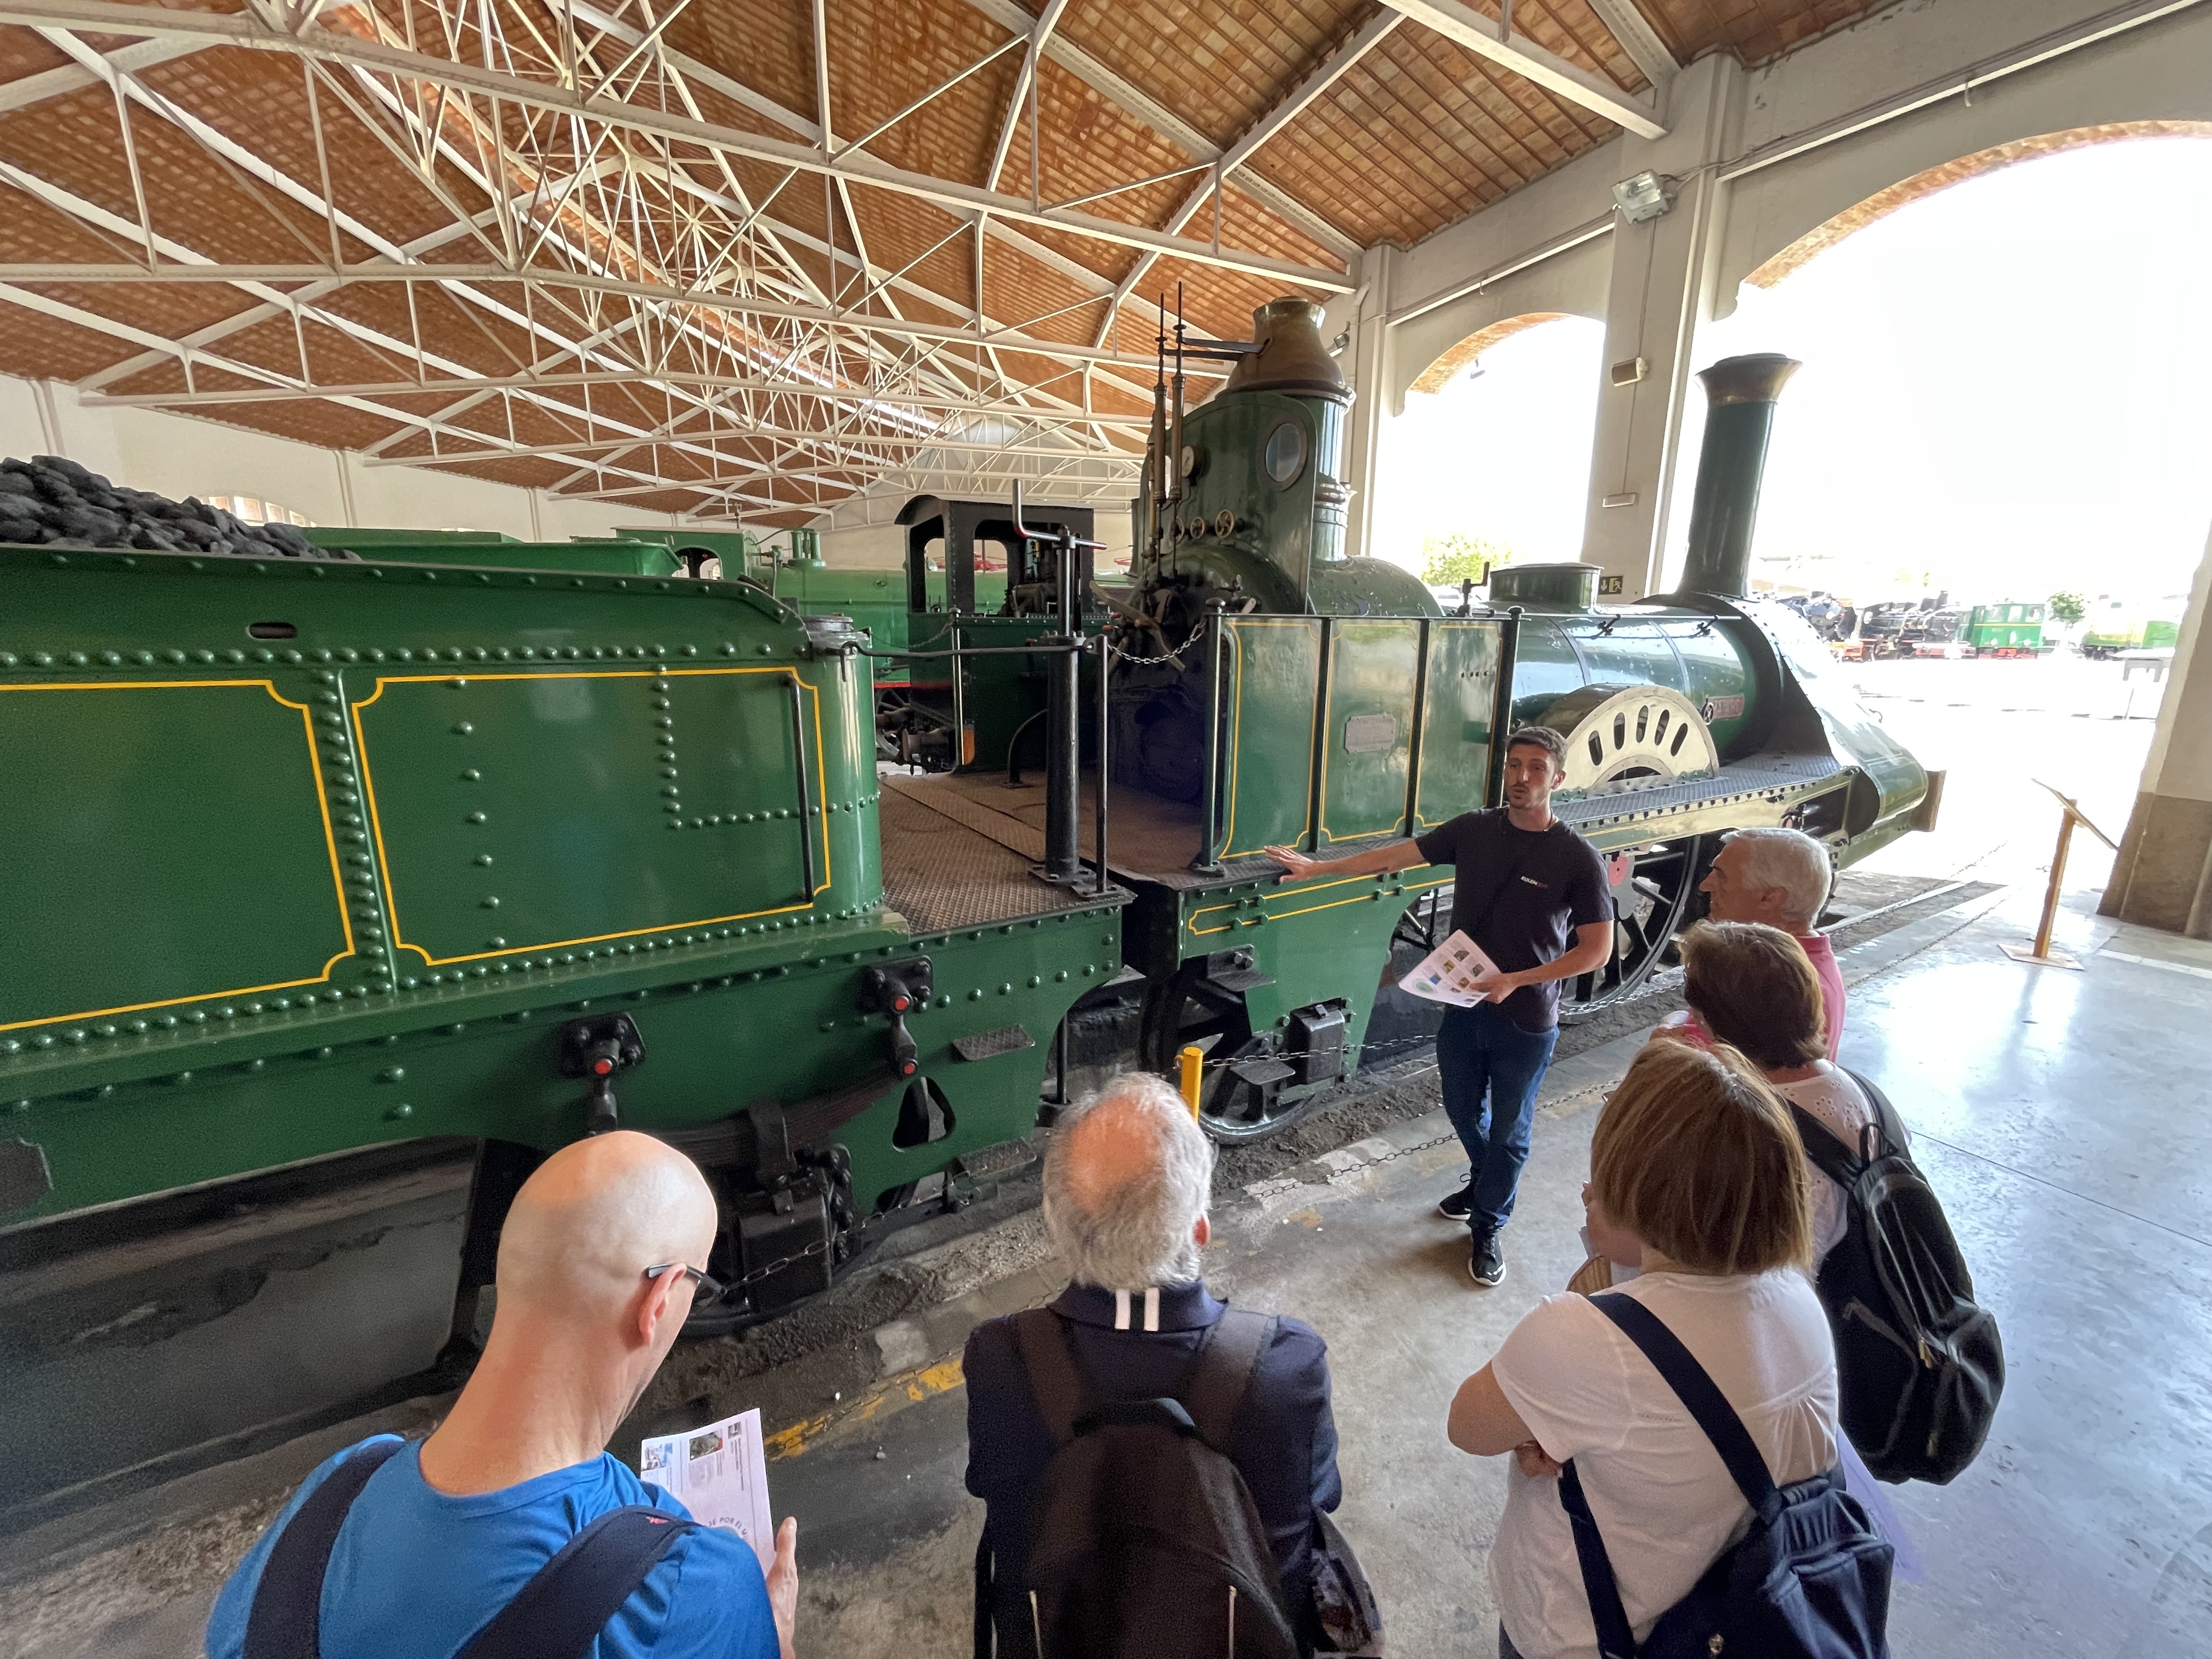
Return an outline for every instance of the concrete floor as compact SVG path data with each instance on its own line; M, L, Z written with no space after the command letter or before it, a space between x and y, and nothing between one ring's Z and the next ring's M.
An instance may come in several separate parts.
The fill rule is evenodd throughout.
M1905 1112L2007 1340L2012 1375L1995 1434L1979 1462L1949 1488L1895 1488L1895 1502L1927 1566L1924 1582L1899 1587L1891 1627L1900 1658L2037 1655L2212 1656L2212 947L2095 919L2090 893L2071 894L2059 935L2084 971L2021 967L1996 950L2032 925L2037 894L2018 887L1902 928L1844 953L1853 999L1844 1059L1878 1077ZM1445 1402L1536 1297L1560 1285L1578 1261L1577 1197L1598 1100L1635 1051L1633 1036L1564 1061L1549 1077L1502 1288L1477 1291L1464 1277L1462 1236L1429 1207L1460 1168L1451 1144L1409 1152L1444 1132L1435 1112L1224 1199L1206 1271L1216 1290L1309 1319L1331 1343L1346 1499L1340 1517L1374 1576L1400 1655L1486 1654L1495 1629L1482 1565L1503 1498L1503 1466L1462 1456L1443 1437ZM962 1490L966 1407L956 1357L975 1320L1044 1299L1054 1287L1051 1267L1033 1267L875 1334L883 1380L783 1424L769 1477L777 1510L800 1517L805 1656L952 1656L968 1651L970 1561L981 1512ZM246 1505L200 1528L155 1534L0 1595L0 1659L180 1659L191 1654L212 1590L266 1510Z
M1845 967L1856 983L1844 1058L1877 1077L1905 1113L2007 1342L2011 1374L1997 1428L1979 1462L1949 1488L1897 1488L1894 1501L1927 1567L1923 1582L1899 1587L1891 1627L1899 1656L2124 1655L2160 1659L2212 1653L2212 1332L2203 1286L2212 1268L2212 949L2069 913L2060 936L2087 964L2081 973L2016 965L1996 951L2033 920L2033 897L2013 896L1965 921L1955 912L1876 942ZM1297 1312L1330 1341L1346 1498L1340 1517L1376 1579L1397 1652L1484 1653L1495 1626L1481 1567L1503 1499L1502 1466L1460 1455L1442 1435L1445 1402L1537 1296L1560 1285L1579 1260L1577 1194L1598 1098L1635 1050L1631 1038L1561 1065L1548 1081L1503 1288L1481 1293L1464 1279L1461 1236L1428 1207L1459 1168L1451 1146L1376 1161L1442 1132L1440 1114L1254 1188L1224 1208L1208 1279L1248 1304ZM807 1654L954 1654L967 1643L967 1573L980 1508L961 1492L965 1398L943 1370L902 1380L770 1470L778 1504L801 1516Z

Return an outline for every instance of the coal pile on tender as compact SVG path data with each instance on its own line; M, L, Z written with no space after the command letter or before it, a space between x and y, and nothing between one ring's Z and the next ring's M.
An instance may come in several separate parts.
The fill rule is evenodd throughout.
M14 458L0 459L0 543L242 556L338 560L356 557L350 552L319 547L287 522L252 525L195 498L179 502L148 492L118 486L74 461L55 456L36 456L27 462Z

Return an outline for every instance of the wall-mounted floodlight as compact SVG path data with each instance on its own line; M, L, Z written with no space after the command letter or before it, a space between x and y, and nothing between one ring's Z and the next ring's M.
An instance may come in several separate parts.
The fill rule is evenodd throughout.
M1618 209L1631 223L1642 223L1664 216L1671 208L1671 198L1664 180L1649 169L1613 185L1612 192Z

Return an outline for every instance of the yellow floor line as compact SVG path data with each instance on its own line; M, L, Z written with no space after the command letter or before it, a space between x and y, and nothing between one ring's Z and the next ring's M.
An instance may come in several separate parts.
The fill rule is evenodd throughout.
M964 1382L962 1358L957 1355L892 1377L859 1397L849 1407L811 1416L764 1437L765 1453L771 1462L799 1456L842 1430L861 1425L960 1388Z

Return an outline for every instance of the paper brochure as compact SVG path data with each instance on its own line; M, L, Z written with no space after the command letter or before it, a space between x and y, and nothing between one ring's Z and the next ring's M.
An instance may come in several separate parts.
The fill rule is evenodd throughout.
M1400 980L1400 988L1413 995L1453 1006L1473 1006L1492 999L1470 988L1480 975L1498 971L1486 954L1463 933L1454 931L1447 939Z
M734 1529L753 1548L765 1572L775 1558L775 1530L770 1518L761 1413L756 1408L690 1432L647 1439L641 1443L639 1468L641 1478L659 1486L681 1502L696 1522Z

